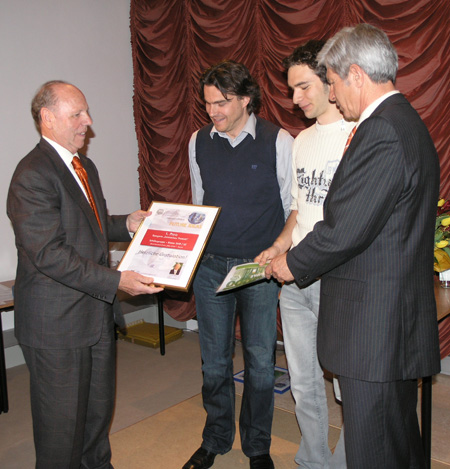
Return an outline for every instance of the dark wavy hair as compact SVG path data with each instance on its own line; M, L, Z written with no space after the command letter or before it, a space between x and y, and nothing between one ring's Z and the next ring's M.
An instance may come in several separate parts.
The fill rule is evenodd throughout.
M249 114L252 112L256 114L259 110L261 102L261 95L259 85L251 75L247 67L240 63L230 60L225 60L205 70L200 78L199 87L200 97L204 102L204 86L214 86L221 91L225 98L228 94L240 97L250 97L247 107Z
M296 65L307 65L320 79L324 84L328 84L326 76L327 68L322 65L318 65L317 56L325 44L325 41L319 40L311 40L295 49L290 56L286 57L283 61L283 65L286 70Z

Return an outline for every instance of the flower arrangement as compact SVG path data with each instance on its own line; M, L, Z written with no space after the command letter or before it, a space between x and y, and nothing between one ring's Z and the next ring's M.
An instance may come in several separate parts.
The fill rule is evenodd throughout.
M435 229L435 242L434 255L435 259L434 268L435 272L442 272L450 269L450 200L446 200L442 198L438 201L438 205Z

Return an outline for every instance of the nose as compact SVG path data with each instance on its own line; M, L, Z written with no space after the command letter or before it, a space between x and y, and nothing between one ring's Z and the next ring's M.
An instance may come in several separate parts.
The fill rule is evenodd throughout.
M88 126L92 125L93 122L92 119L87 111L82 113L82 119L81 121L82 125Z
M298 104L297 105L302 101L303 97L303 90L296 88L293 92L293 97L292 99L294 104Z
M211 117L216 114L217 105L215 104L206 104L206 110L209 116Z

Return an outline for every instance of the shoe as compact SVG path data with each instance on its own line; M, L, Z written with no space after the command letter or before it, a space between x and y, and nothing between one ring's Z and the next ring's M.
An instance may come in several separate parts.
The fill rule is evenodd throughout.
M261 455L250 457L250 469L274 469L274 464L269 454L263 454L265 455Z
M182 469L208 469L213 465L216 454L208 451L204 448L200 447L191 457L185 464ZM264 465L260 467L265 467Z

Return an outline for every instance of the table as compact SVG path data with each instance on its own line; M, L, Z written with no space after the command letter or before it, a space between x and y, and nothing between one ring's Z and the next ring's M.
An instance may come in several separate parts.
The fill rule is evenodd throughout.
M435 281L435 293L437 308L437 317L439 321L443 319L450 314L450 288L444 288L440 287L439 281L436 276Z
M2 312L14 309L13 308L13 299L11 293L11 298L5 302L0 304L0 415L2 412L6 413L9 409L7 389L6 370L4 351L3 334L1 315ZM14 282L15 281L9 281L5 282L0 282L1 285L11 288Z
M421 401L422 433L422 442L428 469L431 467L431 432L432 410L432 376L422 378L422 397ZM450 289L445 289L440 286L439 279L435 276L435 286L434 284L438 321L442 320L450 314Z

